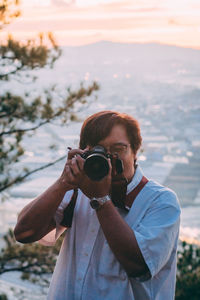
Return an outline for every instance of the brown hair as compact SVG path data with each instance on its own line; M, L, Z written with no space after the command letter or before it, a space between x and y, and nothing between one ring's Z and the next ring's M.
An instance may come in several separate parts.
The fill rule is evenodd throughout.
M85 149L87 145L92 146L92 147L98 144L102 140L106 138L110 133L113 126L119 124L124 126L126 130L133 152L136 154L140 147L142 142L142 138L140 133L140 129L138 121L129 115L113 111L102 111L92 115L85 120L82 126L80 136L80 141L79 145L80 149Z

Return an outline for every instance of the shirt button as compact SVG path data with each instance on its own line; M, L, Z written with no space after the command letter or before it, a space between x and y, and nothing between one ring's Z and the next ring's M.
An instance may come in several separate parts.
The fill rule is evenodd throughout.
M80 277L77 279L80 281L83 279Z
M93 233L96 231L93 229L90 231Z
M85 256L88 256L88 253L85 253Z

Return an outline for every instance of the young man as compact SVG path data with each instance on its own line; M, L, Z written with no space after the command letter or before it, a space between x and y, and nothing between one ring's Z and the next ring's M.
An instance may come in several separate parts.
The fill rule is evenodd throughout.
M67 162L59 179L41 195L25 207L20 214L15 230L16 239L23 243L33 242L39 240L45 244L52 244L67 227L63 226L70 222L74 205L73 219L71 227L67 228L65 238L62 245L51 283L48 296L49 300L79 299L88 300L116 299L123 300L170 300L174 299L176 270L176 254L180 217L180 208L175 194L170 190L144 177L141 169L137 164L137 153L141 145L141 137L138 122L130 116L112 111L104 111L93 115L84 122L80 136L80 147L69 151ZM109 173L100 180L91 180L84 171L85 160L82 155L97 145L102 146L111 158L107 158L109 169ZM123 173L117 173L115 169L116 157L123 162Z

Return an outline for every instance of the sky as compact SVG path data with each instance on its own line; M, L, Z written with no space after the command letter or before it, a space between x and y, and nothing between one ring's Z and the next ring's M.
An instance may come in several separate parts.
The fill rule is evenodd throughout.
M131 0L40 0L21 0L21 16L12 23L4 28L4 32L1 32L1 37L10 33L18 39L24 39L36 36L40 32L44 32L52 31L59 45L82 45L103 40L127 43L141 43L156 42L160 43L200 49L200 0Z

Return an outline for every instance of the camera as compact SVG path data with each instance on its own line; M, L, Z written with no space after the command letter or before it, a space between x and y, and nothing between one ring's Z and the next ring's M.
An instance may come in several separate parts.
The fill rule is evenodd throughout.
M93 147L90 151L87 151L80 156L85 159L84 166L84 170L86 174L91 180L95 181L99 181L105 177L109 172L109 165L108 158L112 159L111 160L112 165L115 160L115 164L116 172L119 174L123 172L123 164L122 162L117 156L109 154L103 146L98 145Z

